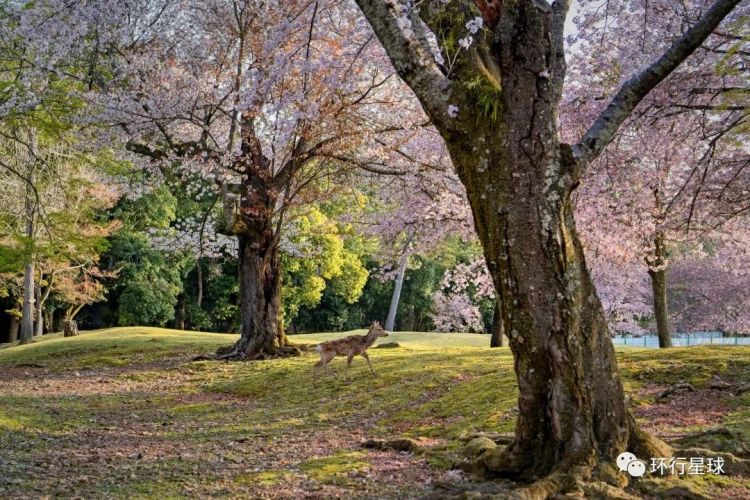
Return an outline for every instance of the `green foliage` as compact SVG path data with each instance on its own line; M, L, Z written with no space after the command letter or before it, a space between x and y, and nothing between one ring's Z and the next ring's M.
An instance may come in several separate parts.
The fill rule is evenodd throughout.
M178 200L166 186L159 186L152 191L141 196L134 200L126 199L121 200L113 211L113 217L122 221L123 225L132 230L145 231L149 229L165 229L175 220Z
M483 75L478 75L464 83L465 87L470 91L471 95L476 103L476 107L479 111L479 115L496 124L502 112L502 93L498 86L489 81L487 77Z
M200 308L197 303L197 268L193 269L184 282L184 291L187 303L186 320L190 329L209 331L220 331L235 332L239 330L240 320L240 313L238 304L239 294L239 285L237 264L235 259L225 258L215 260L203 258L198 264L202 266L203 271L204 289L203 298Z
M118 324L123 326L134 325L152 325L163 326L174 317L174 307L177 302L177 296L181 290L179 276L169 275L168 269L163 266L153 265L149 263L129 272L129 277L122 287L119 297L119 303Z
M292 246L300 251L299 255L284 253L282 257L282 296L285 324L291 324L297 316L301 307L313 307L319 304L326 290L344 303L351 304L359 298L367 280L368 273L361 261L362 246L349 228L330 219L323 210L331 207L313 207L295 218L289 231L289 241Z
M145 234L124 229L111 238L111 247L106 257L112 262L112 267L120 272L112 287L110 301L116 311L116 322L120 325L154 325L163 326L174 317L174 310L178 296L182 289L182 280L181 269L185 264L185 257L171 256L154 249Z

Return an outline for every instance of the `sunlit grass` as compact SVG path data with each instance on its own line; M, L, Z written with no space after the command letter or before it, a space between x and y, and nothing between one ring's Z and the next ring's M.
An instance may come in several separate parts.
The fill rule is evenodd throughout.
M297 357L254 362L191 361L194 355L213 353L217 347L231 344L238 337L231 335L135 327L85 332L74 338L45 338L32 344L0 349L0 368L12 366L38 370L36 364L53 373L77 379L75 371L118 368L111 376L118 383L136 385L132 392L101 395L81 393L62 384L60 394L0 395L0 445L12 450L16 461L55 446L51 436L71 436L88 427L100 428L115 425L123 415L139 420L140 429L163 440L193 446L244 440L282 440L290 434L309 436L332 428L348 430L366 428L369 436L386 438L403 437L432 440L432 450L424 457L437 468L451 467L463 444L461 438L474 432L513 432L517 413L517 387L509 348L490 349L487 335L401 332L379 339L379 343L399 343L396 348L369 350L376 376L372 376L364 359L356 358L350 370L341 356L331 363L332 373L323 373L314 384L312 367L317 359L315 352ZM684 381L704 389L715 377L747 383L750 379L750 346L700 346L664 350L628 348L617 348L619 369L634 405L653 403L637 393L650 384L668 385ZM142 497L171 496L182 491L180 484L190 482L188 463L163 459L156 470L173 478L164 483L151 477L149 469L138 466L137 481L128 475L114 476L98 486L117 496L129 490ZM347 486L349 474L367 467L367 453L345 449L329 456L299 459L295 470L321 483ZM254 483L271 486L286 481L287 472L276 467L238 474L236 486L251 488ZM719 425L747 435L749 393L731 400L731 413ZM314 343L362 331L291 336L293 343ZM26 448L17 448L20 437Z

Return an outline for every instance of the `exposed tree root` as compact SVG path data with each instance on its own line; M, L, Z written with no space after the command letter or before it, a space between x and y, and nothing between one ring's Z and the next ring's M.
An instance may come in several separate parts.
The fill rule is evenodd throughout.
M422 451L422 449L414 440L404 438L385 441L379 440L367 440L361 444L362 447L368 449L387 450L404 451L414 453L418 453Z
M427 498L454 499L484 499L541 500L551 498L599 498L629 500L640 498L630 494L623 489L627 484L627 480L616 475L616 471L606 463L596 467L586 464L582 464L566 468L562 466L536 481L528 484L518 483L512 483L507 481L459 485L440 485L440 490L433 493Z
M675 441L675 445L679 448L702 448L724 452L728 452L740 458L746 459L750 459L750 447L740 434L733 432L726 428L718 428L685 435Z
M639 457L646 459L652 457L671 457L673 453L672 447L660 439L641 430L638 426L632 413L628 411L628 423L630 431L629 436L629 441L627 450Z
M281 347L264 348L259 351L248 353L242 350L239 341L231 346L222 347L218 349L213 357L201 356L193 359L198 360L204 359L211 360L242 361L250 361L301 356L301 347L289 344Z
M539 499L563 497L604 498L618 498L623 499L636 498L623 489L627 487L629 475L617 471L613 458L610 463L606 457L599 457L593 451L589 457L572 457L559 463L552 471L540 477L540 471L533 470L533 465L529 465L529 457L522 450L511 445L504 447L480 447L478 440L476 448L481 453L467 470L478 474L486 478L501 478L528 482L509 491L504 496L508 498L527 499ZM637 425L633 416L628 414L629 438L627 450L642 458L657 457L670 457L674 454L672 448L661 440L642 431ZM488 438L477 436L476 440Z
M696 391L695 387L688 383L679 383L669 387L657 396L657 401L665 399L672 395L685 392L694 392Z
M609 463L604 459L593 457L589 462L583 461L574 465L561 463L548 474L527 484L517 484L513 488L487 495L481 492L467 492L465 487L461 493L446 491L442 498L506 498L531 500L553 498L591 498L626 499L640 498L624 490L629 484L629 476L616 468L614 462ZM673 448L661 440L640 430L633 417L629 414L630 437L627 449L646 462L651 458L690 457L719 458L723 460L725 474L730 475L750 476L750 461L730 453L694 447ZM529 478L529 471L523 470L525 458L510 447L477 448L479 455L473 463L474 467L466 467L463 469L482 475L486 478L501 477L514 480ZM701 498L686 486L668 485L669 489L665 494L672 497ZM735 435L725 429L696 434L701 437L713 434L731 437ZM645 485L651 479L640 479L633 486L637 491L647 489ZM485 437L478 436L475 440L489 440Z

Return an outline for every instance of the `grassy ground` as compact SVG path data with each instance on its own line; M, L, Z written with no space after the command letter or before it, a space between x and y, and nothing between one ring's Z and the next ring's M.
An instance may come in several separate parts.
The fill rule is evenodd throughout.
M371 349L370 355L378 376L371 376L364 360L357 359L347 375L343 358L332 362L336 375L325 375L314 386L311 371L315 356L249 363L190 360L196 355L205 354L234 341L234 336L145 328L120 328L85 333L75 338L50 338L30 345L0 348L0 498L52 496L171 498L189 496L396 498L420 496L442 481L465 481L466 477L454 470L465 437L477 431L513 432L517 393L510 350L486 348L488 337L468 334L396 333L380 342L397 342L400 347ZM729 434L701 439L691 445L707 445L743 454L742 441L750 438L750 395L710 387L750 383L750 347L704 346L668 350L621 348L617 354L633 409L644 427L668 440L688 440L694 432L723 427ZM699 497L737 498L750 497L748 477L676 477L669 483L683 486ZM368 438L412 437L422 448L422 453L362 449L359 444ZM697 389L656 402L657 393L677 382L690 382ZM319 342L342 334L295 335L294 342Z

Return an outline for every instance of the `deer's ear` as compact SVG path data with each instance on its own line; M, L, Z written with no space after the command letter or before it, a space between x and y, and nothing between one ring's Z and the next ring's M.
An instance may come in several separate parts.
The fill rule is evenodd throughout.
M372 325L373 329L375 327L379 327L380 325L379 321L373 321Z

